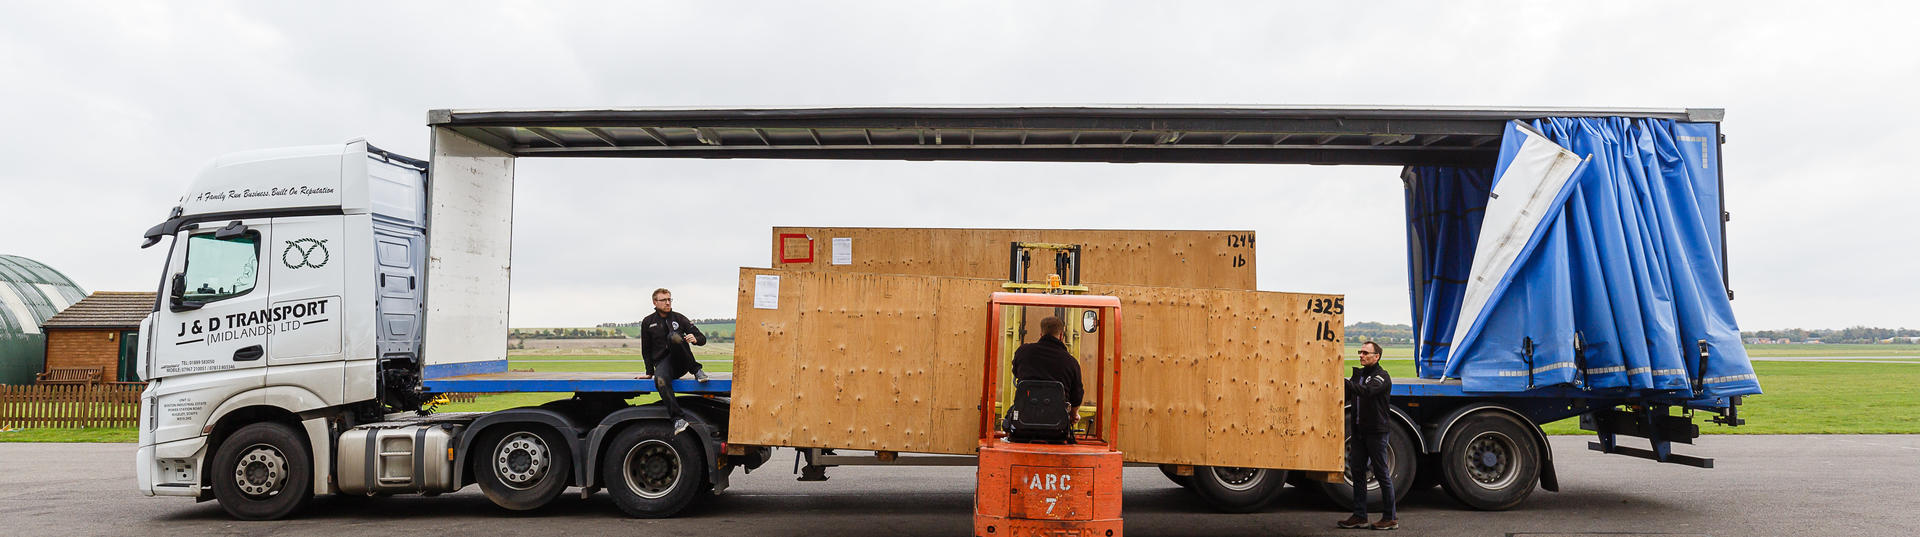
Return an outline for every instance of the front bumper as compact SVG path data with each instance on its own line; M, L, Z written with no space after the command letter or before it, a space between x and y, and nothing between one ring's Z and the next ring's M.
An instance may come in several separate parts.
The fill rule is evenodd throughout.
M143 494L149 496L171 496L198 497L202 488L201 477L204 472L206 436L140 447L136 454L137 489Z

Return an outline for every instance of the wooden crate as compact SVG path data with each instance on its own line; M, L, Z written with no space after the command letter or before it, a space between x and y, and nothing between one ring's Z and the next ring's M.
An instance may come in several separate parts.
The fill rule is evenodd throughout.
M775 227L773 232L771 268L781 269L948 276L1005 280L1009 272L1008 247L1012 241L1078 244L1082 246L1082 281L1087 283L1252 290L1257 288L1253 231L1040 230L1028 229L850 228ZM1028 281L1043 282L1053 266L1050 259L1033 262ZM845 239L852 249L845 264L834 264L835 239Z
M1001 287L999 280L913 275L759 269L741 269L729 442L741 444L963 454L975 452L987 337L987 298ZM1342 315L1310 312L1312 299L1333 300L1340 296L1234 290L1095 285L1094 293L1116 295L1123 301L1122 368L1118 401L1119 443L1128 461L1329 471L1340 470L1342 441ZM777 309L755 308L756 281L761 276L779 277Z

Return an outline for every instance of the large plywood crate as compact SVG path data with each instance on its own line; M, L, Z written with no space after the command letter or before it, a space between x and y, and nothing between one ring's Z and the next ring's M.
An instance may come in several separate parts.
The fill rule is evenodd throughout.
M1253 231L1081 230L912 228L775 227L773 231L771 268L782 269L949 276L1006 280L1009 270L1009 244L1016 241L1081 245L1082 282L1110 284L1256 290L1255 243ZM1028 281L1043 282L1053 266L1050 260L1037 260L1031 267ZM851 248L836 263L836 248Z
M740 444L962 454L975 452L987 339L988 299L1002 284L994 279L847 272L741 269L729 442ZM1342 317L1328 308L1312 308L1313 301L1339 299L1334 295L1095 284L1093 293L1115 295L1123 301L1121 380L1118 394L1119 446L1128 461L1142 462L1339 471L1342 458ZM774 308L756 307L756 292L765 288L765 276L778 279Z

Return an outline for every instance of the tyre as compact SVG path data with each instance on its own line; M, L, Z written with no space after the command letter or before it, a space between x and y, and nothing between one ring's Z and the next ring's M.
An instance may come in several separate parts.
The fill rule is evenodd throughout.
M312 461L304 441L292 427L280 423L263 422L246 425L225 439L216 449L211 470L214 493L220 505L233 517L244 520L273 520L287 517L301 509L312 497Z
M1223 512L1246 513L1258 511L1270 505L1285 488L1287 474L1286 470L1196 466L1190 488L1211 506Z
M1465 416L1445 435L1439 460L1442 486L1450 496L1474 509L1485 510L1504 510L1514 507L1530 495L1537 485L1542 457L1530 425L1504 413L1482 412Z
M640 518L663 518L673 516L688 507L707 488L707 467L701 445L691 430L675 435L667 424L649 422L623 429L609 444L601 463L601 481L619 508L629 516Z
M1192 489L1193 485L1193 481L1192 476L1181 476L1176 473L1176 465L1163 464L1158 467L1164 475L1171 481L1183 488ZM1197 472L1200 467L1196 467L1196 474Z
M1408 433L1401 427L1394 425L1389 427L1387 447L1387 457L1391 481L1394 485L1394 500L1396 504L1409 492L1416 473L1417 449ZM1378 483L1370 469L1361 471L1357 477L1353 468L1349 468L1343 481L1338 483L1318 482L1323 493L1332 501L1343 509L1353 509L1353 483L1364 483L1368 490L1368 509L1377 510L1384 507L1383 498ZM1355 437L1349 434L1346 440L1349 454Z
M489 429L480 437L473 452L475 479L483 493L495 504L506 509L520 511L536 509L549 503L560 495L569 484L572 470L572 453L570 444L555 431L547 427L529 424L502 424Z

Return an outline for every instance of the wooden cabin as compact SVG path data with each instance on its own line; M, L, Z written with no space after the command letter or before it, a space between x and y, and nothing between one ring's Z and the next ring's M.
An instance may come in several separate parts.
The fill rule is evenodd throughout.
M143 319L155 306L156 294L151 292L122 292L103 291L96 292L66 308L40 325L46 336L45 366L35 382L43 384L85 384L141 381L135 368L139 325Z

